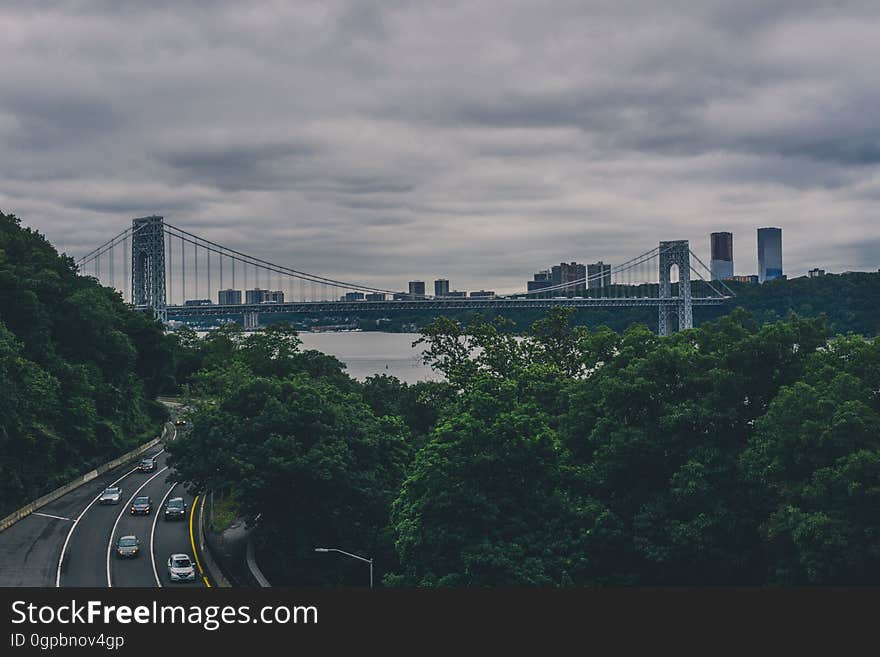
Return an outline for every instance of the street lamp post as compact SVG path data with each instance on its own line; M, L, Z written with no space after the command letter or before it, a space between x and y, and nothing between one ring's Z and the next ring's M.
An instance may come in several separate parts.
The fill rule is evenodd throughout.
M313 551L322 553L333 552L337 552L345 555L368 563L370 567L370 588L373 588L373 558L367 558L335 548L330 548L318 547Z

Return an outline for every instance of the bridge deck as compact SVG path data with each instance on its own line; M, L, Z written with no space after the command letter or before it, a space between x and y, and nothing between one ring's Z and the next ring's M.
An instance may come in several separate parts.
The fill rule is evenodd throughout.
M443 299L375 301L324 301L223 305L215 304L199 306L166 306L168 318L237 315L249 313L266 314L293 313L342 313L374 311L389 312L420 310L463 310L544 309L558 306L582 308L615 307L644 307L677 306L679 298L592 298L542 299L496 298L492 299ZM713 306L722 304L730 297L712 297L708 298L692 298L694 306Z

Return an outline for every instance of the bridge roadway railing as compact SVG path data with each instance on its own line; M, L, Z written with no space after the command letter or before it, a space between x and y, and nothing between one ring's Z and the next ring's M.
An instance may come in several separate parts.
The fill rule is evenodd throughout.
M679 298L634 298L601 298L529 299L515 298L435 300L355 301L295 302L256 304L169 306L165 309L169 318L237 315L248 313L270 314L289 313L345 313L363 311L458 310L499 309L544 309L558 306L582 308L611 307L644 307L677 306ZM701 306L720 305L727 301L726 297L692 298L693 305Z

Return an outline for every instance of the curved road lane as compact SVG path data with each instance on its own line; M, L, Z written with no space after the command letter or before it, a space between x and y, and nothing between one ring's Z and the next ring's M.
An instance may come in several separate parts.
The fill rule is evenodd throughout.
M186 583L170 582L167 571L167 561L169 556L174 553L184 553L189 555L191 559L195 558L192 545L190 540L189 527L190 514L193 507L194 497L186 491L183 484L177 484L169 497L183 497L186 504L187 512L183 520L166 520L161 516L157 519L154 540L154 552L156 563L156 571L161 582L161 586L205 586L198 577L195 583Z
M173 553L186 553L193 558L188 529L189 512L184 520L164 520L162 500L172 497L183 497L187 504L187 512L192 506L192 496L185 492L183 485L177 484L170 470L165 470L146 484L137 495L151 496L155 510L148 516L132 516L126 509L113 536L109 567L113 587L147 587L166 586L170 584L167 573L167 559ZM115 545L119 536L135 534L141 542L141 553L136 559L121 559L115 556ZM165 465L160 463L157 472Z
M0 533L0 587L55 587L60 553L74 521L83 511L108 485L131 472L135 464L129 463L103 474L24 518ZM159 451L157 446L152 452Z
M157 469L144 474L136 469L136 461L119 467L78 488L0 533L0 586L127 587L169 586L166 563L170 554L179 552L194 556L189 526L194 500L168 468L164 448L157 446L143 456L155 456ZM140 539L140 555L134 559L119 559L114 551L118 536L134 534ZM171 497L183 497L187 505L187 514L184 520L164 520L162 503ZM132 516L129 511L130 501L134 495L146 495L152 498L155 510L148 516ZM105 487L115 483L122 488L121 504L101 506L95 501ZM208 584L199 578L195 583L177 584L172 586L203 586ZM175 427L169 424L167 434L170 441L176 438Z
M114 527L109 536L105 536L106 550L104 556L106 577L105 586L147 587L156 585L152 573L149 548L149 538L153 519L159 511L157 493L161 494L161 490L166 487L166 478L172 476L164 462L158 462L157 470L149 475L137 488L133 490L126 506L120 510ZM127 535L134 535L139 539L141 546L138 556L132 559L118 559L115 549L118 538ZM153 503L153 510L147 515L131 515L129 509L134 497L149 496Z
M127 509L127 504L134 491L147 479L156 473L142 473L133 469L121 479L118 484L122 490L121 502L117 505L101 505L94 503L94 498L89 501L90 505L83 512L76 526L68 538L68 542L63 551L63 560L61 568L59 585L66 587L107 587L106 555L107 543L120 512ZM165 457L164 450L154 450L149 455L159 454L157 461L159 469L163 468Z
M90 502L82 511L76 526L70 533L64 553L64 562L60 579L60 586L123 587L157 587L156 574L167 577L165 563L172 552L192 553L189 538L183 522L164 521L162 517L162 503L174 483L171 471L167 468L167 456L164 449L151 450L149 455L154 456L157 466L153 472L126 471L118 482L123 491L120 504L103 506ZM137 558L121 559L116 556L115 548L117 539L122 535L136 535L140 541L140 552ZM132 499L139 496L150 496L154 506L150 515L134 516L129 512ZM176 439L176 431L171 427L170 441ZM155 556L151 552L151 543L156 549ZM183 491L183 486L176 486L176 490Z

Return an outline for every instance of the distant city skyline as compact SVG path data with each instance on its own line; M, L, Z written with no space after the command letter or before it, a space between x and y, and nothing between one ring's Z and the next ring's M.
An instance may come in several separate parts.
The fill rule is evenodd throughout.
M753 231L759 226L783 226L785 273L797 277L818 266L829 271L877 270L879 255L880 131L875 112L880 4L849 0L833 3L698 2L561 3L487 0L477 3L378 3L358 0L260 5L177 2L170 21L167 3L51 2L48 7L14 0L0 7L4 38L0 44L0 210L15 213L71 256L81 256L140 216L155 213L210 239L294 268L395 290L410 280L449 276L459 289L517 292L537 269L559 262L622 262L666 240L686 239L708 264L708 233L730 230L736 237L736 274L758 273Z

